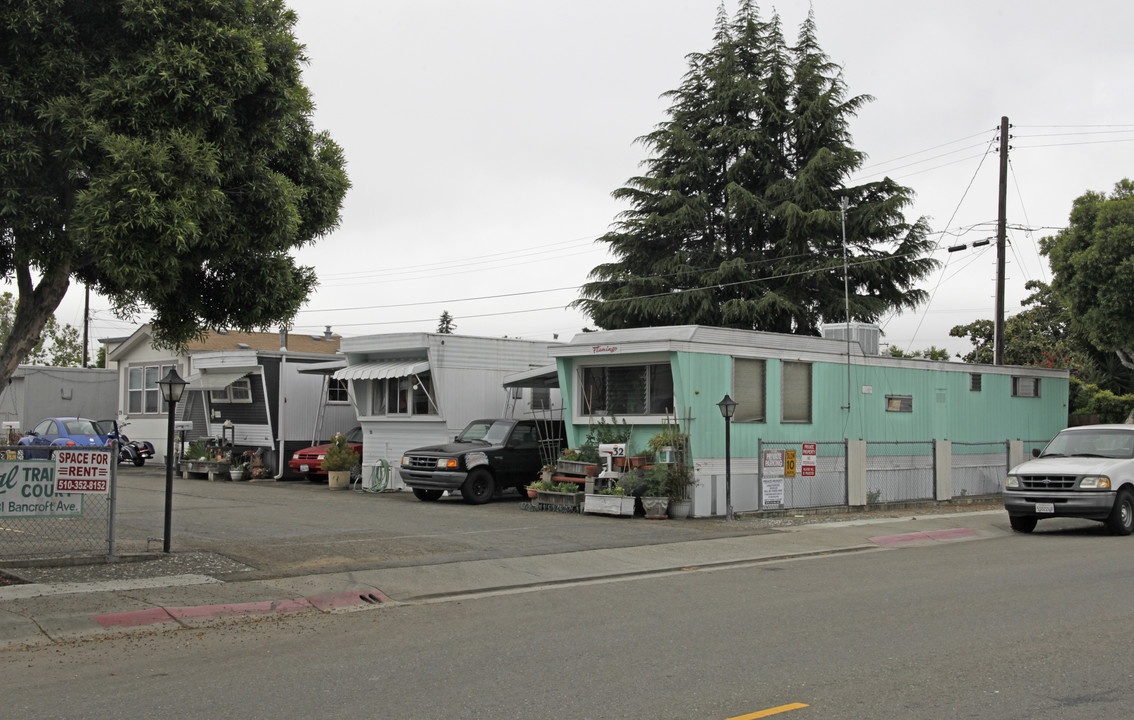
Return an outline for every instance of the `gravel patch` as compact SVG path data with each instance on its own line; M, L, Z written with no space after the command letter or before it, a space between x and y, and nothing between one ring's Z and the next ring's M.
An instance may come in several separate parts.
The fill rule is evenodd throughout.
M103 562L61 566L33 566L4 568L0 574L8 576L9 581L46 584L53 583L93 582L112 580L125 580L187 574L203 575L213 577L226 576L256 569L220 554L210 552L194 551L190 552L127 557L113 563Z

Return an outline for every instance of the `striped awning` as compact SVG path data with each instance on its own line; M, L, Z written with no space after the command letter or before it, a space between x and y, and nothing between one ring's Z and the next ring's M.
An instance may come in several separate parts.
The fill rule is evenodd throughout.
M387 360L353 364L335 372L333 377L338 380L368 380L405 377L429 371L429 363L425 360L402 359Z
M233 383L249 375L252 369L227 370L216 369L218 370L209 370L191 375L187 378L188 384L186 390L211 391L224 389Z

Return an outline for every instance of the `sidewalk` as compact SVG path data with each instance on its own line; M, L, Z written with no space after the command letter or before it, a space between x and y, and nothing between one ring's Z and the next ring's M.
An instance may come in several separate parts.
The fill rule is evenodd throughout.
M875 552L893 548L1004 536L1010 534L1003 511L982 511L850 519L845 521L797 525L733 536L501 558L493 558L244 580L189 573L156 577L77 583L38 583L0 587L0 649L145 629L202 628L219 618L273 613L340 612L379 606L435 602L487 593L514 592L579 582L610 581L666 572L701 572L747 564L847 552Z

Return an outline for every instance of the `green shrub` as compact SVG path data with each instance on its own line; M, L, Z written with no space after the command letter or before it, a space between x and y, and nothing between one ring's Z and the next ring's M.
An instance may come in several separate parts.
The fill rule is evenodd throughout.
M341 471L348 471L360 463L360 456L348 443L345 436L340 433L335 435L323 459L322 468L328 472Z

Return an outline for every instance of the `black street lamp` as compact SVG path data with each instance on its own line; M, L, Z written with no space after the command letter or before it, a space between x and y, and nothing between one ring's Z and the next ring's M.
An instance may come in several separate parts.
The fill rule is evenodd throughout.
M168 417L166 471L163 547L163 553L170 553L173 477L173 451L175 415L175 408L177 403L182 397L185 387L188 383L180 377L175 368L171 367L167 375L157 382L164 401L168 403Z
M731 421L738 403L726 393L723 399L717 404L726 423L725 438L726 503L726 520L732 522L735 518L731 501L731 440L730 435Z

